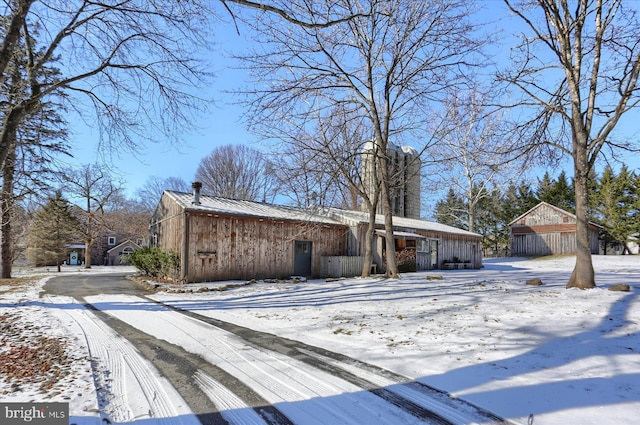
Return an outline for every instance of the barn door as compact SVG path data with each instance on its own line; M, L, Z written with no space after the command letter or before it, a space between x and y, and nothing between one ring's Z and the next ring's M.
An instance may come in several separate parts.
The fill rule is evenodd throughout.
M294 256L294 275L299 276L311 276L311 264L312 246L312 242L306 241L295 241Z

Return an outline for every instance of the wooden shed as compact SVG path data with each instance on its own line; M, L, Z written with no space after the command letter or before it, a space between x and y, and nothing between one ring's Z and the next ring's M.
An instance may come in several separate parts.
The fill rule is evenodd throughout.
M152 243L162 249L176 252L180 259L179 279L184 282L196 282L241 279L282 278L293 276L318 276L320 272L320 258L324 256L345 256L348 226L313 211L284 206L205 196L201 196L198 188L193 194L165 191L153 216L150 227Z
M576 215L542 201L537 205L510 223L510 236L511 256L539 256L559 254L572 254L576 252ZM599 254L599 233L602 227L590 222L590 245L592 254Z
M482 265L481 235L439 223L423 220L393 216L395 246L397 251L405 250L414 252L417 270L448 269L457 268L480 269ZM365 236L368 225L368 213L330 208L330 216L350 226L351 231L349 235L348 249L349 255L364 255L365 249ZM384 271L385 232L384 227L384 216L379 214L376 218L376 236L374 258L378 271Z

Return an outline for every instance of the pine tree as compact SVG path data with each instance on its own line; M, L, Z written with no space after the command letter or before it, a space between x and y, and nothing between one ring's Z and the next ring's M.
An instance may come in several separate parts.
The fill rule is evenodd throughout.
M467 208L463 200L455 192L453 188L450 188L445 199L438 201L435 207L435 214L437 222L451 226L460 228L467 229L468 218L467 215Z
M637 217L638 190L636 185L637 176L624 165L617 176L610 167L605 168L601 177L597 183L596 190L592 195L594 216L604 228L601 236L605 243L605 253L610 244L623 244L623 253L629 253L627 244L638 230Z
M517 184L512 182L507 189L503 198L503 206L501 210L501 217L507 224L526 212L532 208L540 202L536 196L530 184L523 181Z
M556 180L552 179L547 171L541 180L539 182L536 194L539 200L550 204L569 212L575 212L575 195L573 187L573 182L569 184L566 174L563 170Z
M60 265L66 258L69 250L68 245L73 242L76 237L78 229L80 225L76 218L72 215L68 201L62 197L61 193L58 191L35 215L33 224L29 232L30 258L37 264L55 264L60 272Z

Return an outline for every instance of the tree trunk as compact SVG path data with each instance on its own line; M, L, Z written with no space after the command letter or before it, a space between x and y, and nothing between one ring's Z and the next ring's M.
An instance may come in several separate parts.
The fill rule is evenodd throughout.
M574 159L576 207L576 264L570 279L565 288L573 288L588 289L596 287L595 280L595 274L592 262L591 252L589 240L590 236L588 217L588 165L586 148L586 144L574 143Z
M12 229L12 217L14 200L13 187L15 169L16 147L14 141L9 149L2 168L2 187L0 195L1 222L0 227L0 239L1 261L2 272L1 273L2 278L11 278L13 258Z
M386 156L379 156L380 160L378 166L380 167L381 175L381 195L382 207L384 216L385 234L386 260L386 271L385 276L392 278L399 278L399 274L396 259L395 242L393 228L393 212L391 204L389 184L390 180L389 173L388 164ZM386 152L386 149L382 150Z
M369 220L367 229L365 237L365 245L364 262L361 277L366 277L370 276L372 263L373 263L373 248L375 240L374 238L375 234L375 218L376 214L375 207L372 207L368 201L369 207Z

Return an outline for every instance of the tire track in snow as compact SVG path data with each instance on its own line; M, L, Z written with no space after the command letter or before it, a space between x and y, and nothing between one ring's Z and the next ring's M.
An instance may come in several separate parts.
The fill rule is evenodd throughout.
M136 346L142 354L160 370L170 383L185 399L189 400L189 405L202 425L229 425L218 408L205 394L194 378L199 371L204 371L220 382L240 393L243 397L261 417L266 418L266 423L276 425L293 425L288 419L250 388L223 370L207 362L201 357L188 352L179 347L164 340L157 339L143 333L134 327L104 312L89 302L84 304L97 316L120 335L130 341L135 341Z
M142 360L139 354L133 346L98 319L81 304L69 297L56 297L46 296L46 301L51 304L72 305L74 307L59 310L75 323L84 336L89 354L102 418L106 422L127 422L161 417L164 425L195 425L199 423L182 398L173 388L149 363Z
M455 423L476 424L506 424L510 422L466 401L453 398L447 393L390 371L340 354L292 340L261 332L206 316L149 298L144 297L175 311L225 330L239 336L260 349L272 350L316 367L365 389L417 417L425 419L432 423L448 424Z
M284 355L250 346L242 338L203 322L136 296L118 295L101 295L87 298L94 306L152 336L182 347L194 354L198 354L215 366L236 377L287 416L293 423L316 424L354 424L371 423L392 425L397 423L414 424L425 422L388 403L381 403L377 396L350 383ZM283 372L280 368L290 363L290 367Z

